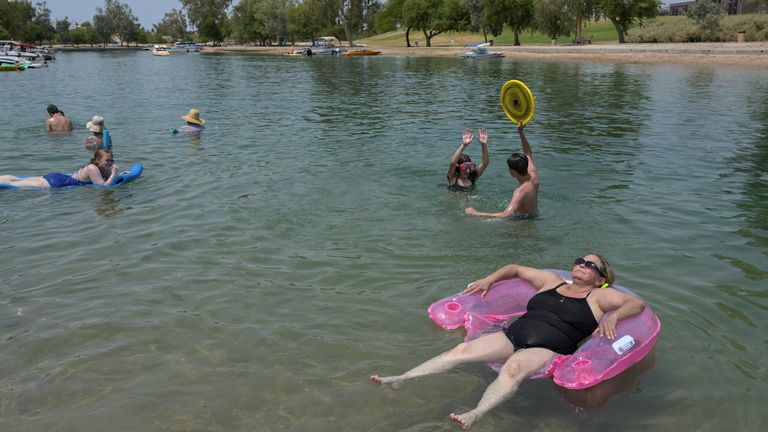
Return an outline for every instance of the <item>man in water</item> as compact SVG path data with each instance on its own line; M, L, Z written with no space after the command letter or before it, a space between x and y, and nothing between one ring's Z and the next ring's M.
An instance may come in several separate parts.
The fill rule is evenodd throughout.
M503 211L491 213L485 212L481 212L471 207L465 209L465 213L470 215L500 218L507 218L514 215L519 216L530 216L535 214L537 210L537 199L539 183L539 179L535 165L532 157L532 150L528 141L524 133L525 124L520 124L517 129L520 136L523 154L518 153L514 153L507 159L507 163L510 175L518 181L518 185L514 192L508 205Z
M56 133L67 132L71 132L73 128L72 124L69 118L66 117L63 112L58 109L56 105L51 104L47 108L50 118L46 120L45 126L47 131Z

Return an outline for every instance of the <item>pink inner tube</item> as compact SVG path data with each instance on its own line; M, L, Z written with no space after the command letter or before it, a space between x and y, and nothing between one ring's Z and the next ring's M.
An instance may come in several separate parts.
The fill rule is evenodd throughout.
M638 315L620 321L617 325L617 337L611 340L595 335L588 338L582 343L577 351L570 355L556 355L545 368L530 378L550 376L556 384L569 389L582 389L590 387L617 375L645 357L655 344L661 326L660 321L648 305L643 312ZM484 334L500 331L506 321L525 313L528 301L536 293L536 289L528 282L518 278L496 282L483 298L479 294L469 295L459 293L433 303L428 309L428 315L437 324L446 329L455 329L463 326L467 331L465 341L472 340ZM559 270L551 270L570 283L570 272ZM614 288L626 294L638 297L633 291L619 285L613 285ZM495 370L501 365L491 365Z

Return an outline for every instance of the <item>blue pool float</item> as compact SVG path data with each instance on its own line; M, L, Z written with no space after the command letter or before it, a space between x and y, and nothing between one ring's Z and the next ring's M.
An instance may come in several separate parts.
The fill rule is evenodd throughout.
M134 164L129 170L117 175L112 185L107 186L92 184L82 185L87 187L106 188L110 188L120 186L134 180L140 176L143 170L143 165L139 164ZM0 188L19 189L44 190L53 189L51 188L18 187L13 185L0 183ZM65 186L57 189L67 189L79 186ZM24 176L19 176L20 178L24 178Z

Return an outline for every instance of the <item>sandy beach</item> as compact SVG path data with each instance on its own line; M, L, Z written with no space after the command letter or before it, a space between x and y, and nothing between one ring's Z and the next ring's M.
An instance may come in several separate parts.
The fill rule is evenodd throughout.
M490 50L504 52L506 58L518 59L593 61L617 63L656 64L716 64L755 67L768 67L768 42L755 42L739 43L707 43L633 44L598 44L578 46L572 45L558 45L494 46ZM412 47L368 46L369 49L379 50L385 56L421 56L444 57L458 56L468 48L461 46ZM206 47L205 53L247 52L257 54L276 55L287 53L292 47L243 46Z

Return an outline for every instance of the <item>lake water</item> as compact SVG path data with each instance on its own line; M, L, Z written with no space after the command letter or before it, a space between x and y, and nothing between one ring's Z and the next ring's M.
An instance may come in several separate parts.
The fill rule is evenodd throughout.
M768 307L768 72L755 68L515 61L466 62L457 58L304 58L178 54L162 59L144 51L120 53L61 53L48 69L1 74L0 174L39 175L52 171L71 172L87 161L84 123L102 114L114 140L115 158L120 165L145 164L141 179L113 191L88 188L47 191L0 190L0 431L456 431L447 414L472 408L495 375L483 365L472 365L410 383L397 392L368 382L370 373L397 374L461 341L462 332L438 329L426 315L426 306L511 261L543 268L569 268L574 258L594 249L612 260L620 283L642 294L662 320L662 332L650 357L623 376L589 391L567 392L546 380L527 381L515 397L480 420L472 430L590 431L595 430L765 430L768 423L764 402L768 389L766 318ZM515 187L504 160L520 146L516 130L500 110L497 91L508 78L525 81L537 97L536 116L527 129L541 177L538 220L494 221L465 216L462 209L501 210ZM443 187L447 165L465 127L489 129L491 164L472 194L451 193ZM52 138L42 129L48 103L56 103L78 126L72 135ZM201 137L170 134L190 107L198 107L209 128ZM467 151L479 161L477 141Z

